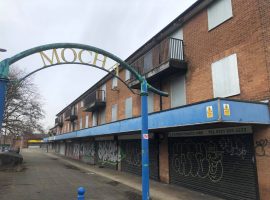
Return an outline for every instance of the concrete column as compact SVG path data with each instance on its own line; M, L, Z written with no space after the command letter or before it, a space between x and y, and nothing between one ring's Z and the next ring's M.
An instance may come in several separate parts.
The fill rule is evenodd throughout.
M259 128L254 128L254 144L256 160L257 167L258 183L259 192L260 198L262 200L268 200L270 196L270 172L269 168L270 164L270 127L268 126L269 127Z
M169 162L168 145L168 139L167 134L162 134L160 135L159 152L159 169L160 181L164 183L169 183Z

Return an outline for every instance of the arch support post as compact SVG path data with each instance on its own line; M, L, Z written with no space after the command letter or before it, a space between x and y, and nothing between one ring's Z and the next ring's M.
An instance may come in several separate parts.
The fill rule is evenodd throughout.
M7 59L0 62L0 129L2 128L2 124L4 115L5 101L6 95L7 85L9 81L8 76L9 71L9 67L8 60Z
M148 121L148 85L146 80L144 79L141 83L141 122L142 126L141 133L141 151L142 159L141 157L142 169L142 199L145 200L149 200L150 195L149 190L149 148Z

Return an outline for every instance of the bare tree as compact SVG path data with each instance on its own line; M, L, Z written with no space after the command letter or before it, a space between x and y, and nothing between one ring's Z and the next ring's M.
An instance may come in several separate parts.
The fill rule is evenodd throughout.
M28 78L21 82L17 82L25 73L18 68L12 67L10 70L10 81L8 84L6 97L5 102L5 107L1 135L10 136L13 138L16 136L19 136L26 133L31 133L34 131L44 132L42 126L40 122L44 117L44 112L42 108L41 100L40 96L37 91L37 89L30 78Z

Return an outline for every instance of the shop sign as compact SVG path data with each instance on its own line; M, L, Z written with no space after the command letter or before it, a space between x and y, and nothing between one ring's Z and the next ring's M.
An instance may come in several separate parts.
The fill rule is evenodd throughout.
M252 132L252 127L250 126L243 126L239 127L233 127L223 128L211 129L199 130L183 131L173 132L169 132L168 137L179 137L198 136L221 135L225 135L244 134L251 134Z
M213 116L213 107L211 106L207 106L206 109L207 118L212 118Z
M230 112L230 108L229 104L223 104L224 117L225 116L230 116L231 115Z

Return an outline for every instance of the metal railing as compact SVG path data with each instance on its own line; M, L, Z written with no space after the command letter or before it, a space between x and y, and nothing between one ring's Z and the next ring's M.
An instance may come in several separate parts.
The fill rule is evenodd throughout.
M65 112L65 119L71 118L71 116L77 116L77 111L76 106L72 106L74 107L69 107Z
M174 38L169 38L169 59L176 59L184 61L184 55L183 40Z
M84 105L86 108L95 102L104 102L106 101L105 92L104 90L97 90L91 93L87 96L86 97L84 100Z
M138 73L142 75L147 73L153 69L159 66L163 63L167 62L171 59L180 60L180 61L184 61L184 47L183 40L174 38L167 38L157 45L150 50L150 51L154 52L152 54L152 67L145 69L143 65L145 65L143 63L144 57L146 54L143 55L132 63L131 64L135 69ZM131 76L131 81L133 81L135 77Z

